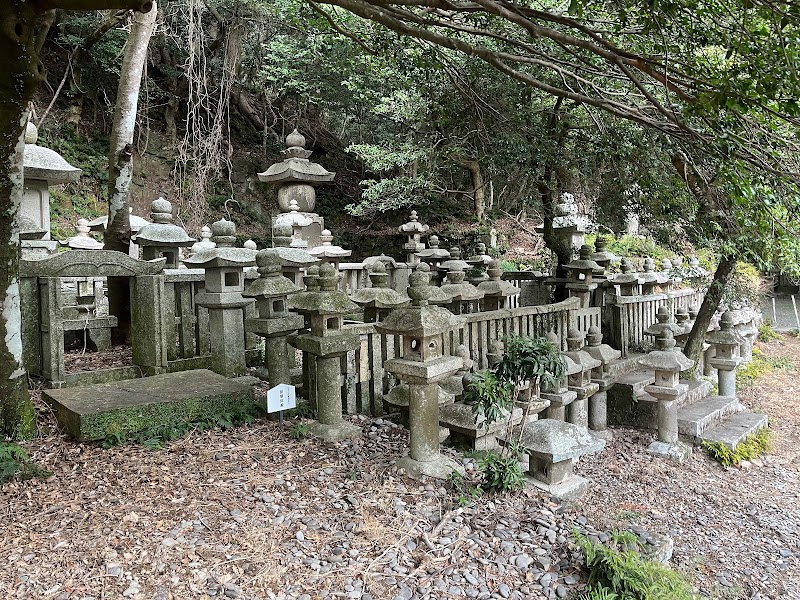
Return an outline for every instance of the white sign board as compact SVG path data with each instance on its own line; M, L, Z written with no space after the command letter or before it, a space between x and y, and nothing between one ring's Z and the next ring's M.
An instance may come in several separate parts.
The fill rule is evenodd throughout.
M287 384L281 384L269 389L267 393L267 412L272 413L292 409L296 407L296 390L294 386Z

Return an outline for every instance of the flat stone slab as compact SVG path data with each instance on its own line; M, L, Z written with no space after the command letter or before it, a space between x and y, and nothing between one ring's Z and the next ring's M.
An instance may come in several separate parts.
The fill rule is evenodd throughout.
M747 436L755 433L768 425L768 419L766 415L747 411L734 414L728 419L719 425L703 433L700 437L703 440L709 442L720 442L733 451Z
M558 502L569 505L575 503L589 487L591 480L574 474L571 477L557 484L547 484L528 475L524 476L526 484L539 489L548 494Z
M655 441L650 444L647 451L651 454L665 458L678 463L682 463L688 460L692 454L692 448L681 442L671 443L667 443L659 441Z
M634 394L642 392L646 386L654 383L655 379L654 373L651 371L633 371L620 376L616 379L615 384L621 387L629 387Z
M255 395L252 387L226 378L211 371L203 369L64 389L43 391L43 399L55 409L57 421L70 436L80 441L102 440L111 435L122 436L167 423L194 422L210 419L242 409L250 409L255 403Z
M712 386L711 382L704 380L680 380L680 384L687 384L687 392L679 401L679 406L687 406L691 405L705 397L710 393Z
M687 406L678 409L677 413L678 419L678 433L692 438L698 438L702 433L720 422L727 416L737 411L739 406L737 399L733 397L717 396L710 396L701 399Z

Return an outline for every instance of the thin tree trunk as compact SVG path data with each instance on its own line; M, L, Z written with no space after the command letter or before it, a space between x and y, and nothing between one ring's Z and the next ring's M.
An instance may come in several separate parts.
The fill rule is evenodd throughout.
M129 192L133 174L132 147L137 116L139 93L150 39L154 30L157 14L156 2L153 2L153 10L144 14L137 14L133 21L121 70L110 143L109 166L109 209L108 222L104 238L105 248L128 253L130 243ZM130 338L130 300L129 283L127 279L110 278L108 282L109 300L109 312L118 318L118 325L113 340L118 343L127 343Z
M463 163L465 167L469 172L473 189L473 196L475 213L479 221L483 221L485 217L486 207L486 199L484 181L478 160L468 160Z
M702 303L695 321L684 348L684 355L696 362L700 356L708 327L720 303L725 287L733 272L736 262L736 258L723 258L719 262L712 281Z

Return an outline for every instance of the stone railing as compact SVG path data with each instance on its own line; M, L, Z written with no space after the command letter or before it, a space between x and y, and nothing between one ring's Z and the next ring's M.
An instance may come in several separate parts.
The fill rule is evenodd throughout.
M554 331L561 341L562 348L566 349L566 332L570 325L581 327L599 323L599 309L578 309L579 301L573 298L556 304L473 313L464 316L465 326L445 337L443 354L453 354L458 346L463 344L469 349L477 370L488 368L489 342L511 334L525 335L539 337L550 331ZM401 356L400 341L397 337L378 333L373 324L358 324L345 325L346 332L359 335L361 342L360 347L342 358L343 409L348 413L382 414L382 397L394 386L394 379L382 369L386 359Z
M608 308L611 312L610 331L603 331L609 343L623 352L623 357L627 356L630 350L642 348L645 343L651 341L643 332L647 328L657 322L656 315L658 308L663 305L667 306L673 314L677 308L688 308L694 305L701 305L703 294L691 288L687 288L663 294L657 294L633 296L621 296L617 295L609 299Z

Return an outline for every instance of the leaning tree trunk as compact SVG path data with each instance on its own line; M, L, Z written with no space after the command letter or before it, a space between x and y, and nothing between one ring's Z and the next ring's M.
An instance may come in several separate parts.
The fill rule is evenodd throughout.
M486 210L486 203L485 186L479 162L476 160L468 160L463 163L469 173L473 189L473 194L475 215L479 221L484 221Z
M684 348L684 354L695 362L699 359L705 339L705 335L722 298L724 290L733 272L737 259L728 257L720 260L711 283L702 303L695 321Z
M146 11L151 7L151 0L3 0L0 4L0 54L3 58L3 66L0 70L0 434L26 438L35 431L34 411L27 390L25 372L22 362L22 347L19 284L19 259L20 255L18 213L23 187L22 156L24 149L22 135L27 119L27 106L37 87L44 79L44 69L39 57L42 37L46 34L47 26L42 24L42 15L53 9L92 10L114 8L129 8Z
M104 238L105 248L128 253L130 244L129 191L133 173L132 147L136 122L139 93L150 39L155 26L157 14L156 3L153 1L153 10L145 14L137 14L134 19L129 36L121 70L110 143L109 166L109 205L108 222ZM118 318L118 325L114 337L115 343L126 343L130 340L131 313L129 284L127 278L108 278L109 312Z

